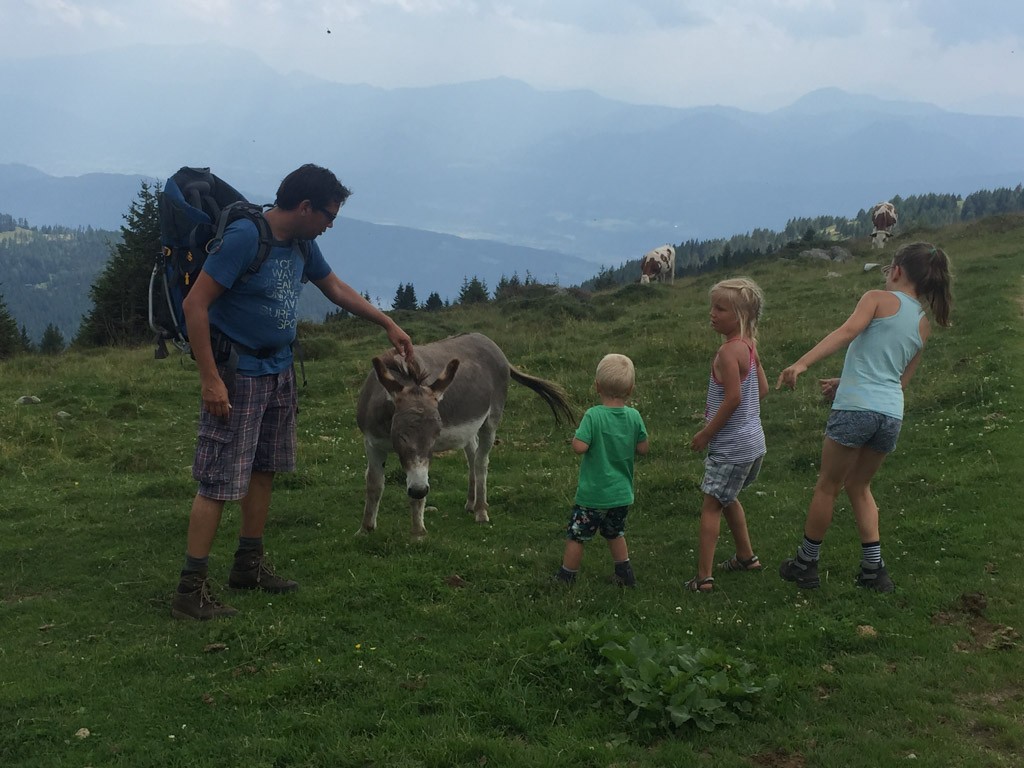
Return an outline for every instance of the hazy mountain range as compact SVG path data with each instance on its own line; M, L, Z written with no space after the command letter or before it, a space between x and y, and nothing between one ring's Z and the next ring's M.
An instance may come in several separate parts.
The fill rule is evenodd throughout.
M1024 119L950 113L926 104L887 101L884 94L854 95L834 90L818 91L777 112L761 114L720 107L685 109L631 105L584 92L544 92L504 79L425 88L387 90L276 72L248 53L199 47L141 48L71 57L0 61L0 163L17 164L0 167L0 210L31 221L117 228L142 178L164 179L182 165L207 165L258 201L270 200L282 174L309 160L331 167L355 193L343 214L360 220L557 251L597 264L616 265L662 243L732 235L758 228L781 230L789 218L825 214L849 215L898 194L960 193L1018 184L1024 177ZM406 258L431 261L434 255L405 230L388 292L408 276ZM361 257L389 250L379 243L357 249Z

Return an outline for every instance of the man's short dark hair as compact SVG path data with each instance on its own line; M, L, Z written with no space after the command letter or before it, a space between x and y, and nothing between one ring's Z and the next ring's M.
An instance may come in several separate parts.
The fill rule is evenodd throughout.
M333 203L343 204L352 193L337 178L333 172L310 162L293 171L284 178L277 191L275 205L284 210L294 210L305 200L309 200L314 208L324 208Z

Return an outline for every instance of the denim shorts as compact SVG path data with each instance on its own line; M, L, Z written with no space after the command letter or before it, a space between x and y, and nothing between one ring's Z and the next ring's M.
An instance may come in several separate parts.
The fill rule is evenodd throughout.
M607 509L596 509L574 505L566 533L566 539L583 543L590 541L596 533L600 532L601 536L607 540L613 540L624 535L625 522L629 509L628 505Z
M705 459L705 471L701 486L703 492L719 501L723 506L727 506L736 500L741 490L749 486L757 479L763 461L763 455L752 462L735 464L722 462L709 458Z
M895 449L903 420L872 411L854 411L832 410L826 425L825 436L842 446L853 448L865 447L876 452L886 454L890 453Z
M293 369L289 367L281 373L252 377L236 373L231 399L232 410L229 421L224 421L201 408L197 443L192 476L199 484L199 494L212 499L229 501L243 498L247 492L252 472L281 472L294 470L296 458L296 419L297 393Z

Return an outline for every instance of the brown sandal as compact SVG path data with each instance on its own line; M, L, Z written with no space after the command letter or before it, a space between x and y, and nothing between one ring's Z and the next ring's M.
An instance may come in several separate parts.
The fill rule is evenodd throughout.
M754 555L747 560L743 560L734 555L731 558L718 564L718 569L730 572L741 571L758 571L762 570L762 565L759 560L758 556Z
M714 591L714 578L710 577L702 579L695 577L684 584L684 589L691 592L710 593Z

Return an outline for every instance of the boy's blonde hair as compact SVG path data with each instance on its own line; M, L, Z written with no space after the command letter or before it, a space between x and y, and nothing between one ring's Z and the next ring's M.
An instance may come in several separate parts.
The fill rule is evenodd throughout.
M751 339L756 341L758 323L764 307L764 295L762 289L751 279L744 277L739 277L718 282L709 290L709 295L713 297L716 293L725 295L737 313L740 329L740 336Z
M631 393L635 383L635 370L634 365L630 358L621 354L612 353L604 356L598 364L596 372L596 382L601 388L601 392L608 397L625 398Z

